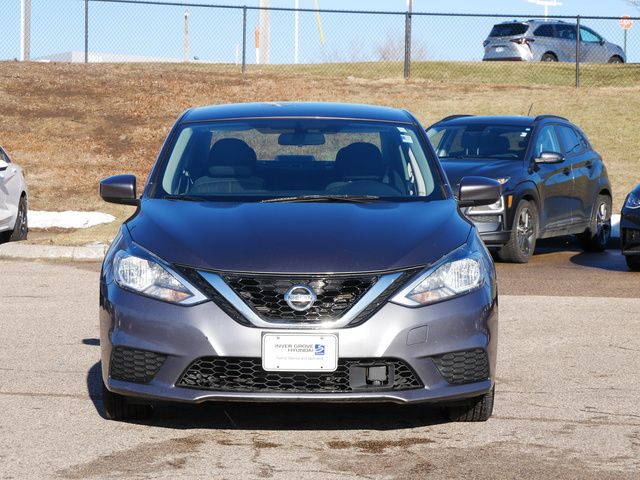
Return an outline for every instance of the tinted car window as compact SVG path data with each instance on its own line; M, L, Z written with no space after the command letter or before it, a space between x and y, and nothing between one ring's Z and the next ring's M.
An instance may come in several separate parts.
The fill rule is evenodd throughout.
M534 31L534 35L536 36L545 37L552 37L554 36L554 32L553 25L547 24L548 25L543 25L539 27Z
M489 37L504 37L524 34L530 26L526 24L514 23L512 24L499 24L494 26L490 32Z
M471 124L469 125L434 126L426 133L440 158L496 158L522 160L529 142L530 128L523 126Z
M569 25L556 25L556 33L557 37L562 39L576 41L576 27Z
M434 199L442 198L441 184L432 158L423 147L422 139L411 126L406 124L398 125L387 122L291 118L293 119L252 119L191 124L184 125L177 135L161 175L160 187L154 196L173 195L195 195L211 197L236 196L265 198L300 195L372 195L388 197L412 197Z
M541 129L537 136L534 151L534 158L538 158L544 152L562 153L559 141L557 135L553 126L549 125Z
M587 28L583 27L580 28L581 39L583 42L590 43L598 43L601 41L601 37L591 30Z
M576 154L582 153L584 150L584 146L582 141L574 129L560 124L557 128L559 132L563 148L563 152L565 155Z

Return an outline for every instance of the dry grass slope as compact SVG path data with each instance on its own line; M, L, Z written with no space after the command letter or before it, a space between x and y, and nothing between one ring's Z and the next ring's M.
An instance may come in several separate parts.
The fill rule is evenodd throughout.
M73 209L113 211L122 217L127 210L108 207L97 196L97 183L101 178L118 173L132 172L142 184L168 131L176 117L189 106L252 101L337 101L381 104L411 109L426 126L451 113L488 114L525 114L533 102L533 113L552 113L566 116L581 126L604 157L613 183L616 209L620 206L626 192L640 180L638 157L640 138L637 132L640 109L640 84L623 88L587 88L476 84L457 80L454 75L423 76L407 83L397 77L378 80L350 76L288 75L267 71L245 77L200 66L176 65L108 65L26 64L6 62L0 64L0 141L25 169L30 187L32 208L54 210ZM499 70L492 70L497 83Z

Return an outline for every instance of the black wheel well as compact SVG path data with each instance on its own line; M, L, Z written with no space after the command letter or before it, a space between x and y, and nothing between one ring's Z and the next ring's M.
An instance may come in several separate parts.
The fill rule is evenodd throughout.
M621 63L624 63L624 61L623 57L617 54L615 54L611 56L610 59L619 59Z
M546 55L550 55L554 57L557 61L558 57L557 54L555 52L551 51L547 51L541 56L544 57Z
M598 195L602 195L607 196L611 199L612 199L612 195L608 188L603 188L599 191Z

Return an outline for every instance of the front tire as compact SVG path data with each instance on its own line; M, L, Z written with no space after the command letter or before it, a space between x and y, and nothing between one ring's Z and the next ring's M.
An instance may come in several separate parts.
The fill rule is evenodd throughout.
M535 204L526 200L523 200L518 203L514 217L509 241L497 253L499 259L505 262L516 263L527 263L530 259L534 252L539 228L538 212Z
M152 415L153 409L151 405L130 403L126 396L109 391L103 383L102 386L102 396L104 417L109 420L143 420L148 418Z
M546 52L541 58L541 61L544 62L558 62L558 58L557 57L554 53L550 52Z
M493 410L495 394L495 385L490 392L482 396L474 398L472 402L468 405L462 406L448 407L447 412L451 421L456 422L482 422L486 421L491 417Z
M632 271L640 271L640 256L625 256L625 258L628 268Z
M608 61L609 64L623 64L624 62L624 61L620 56L616 55L613 55Z
M0 234L0 243L10 241L8 242L26 240L28 235L28 219L27 217L28 213L27 200L25 195L23 195L19 202L17 215L15 225L13 230Z
M578 237L581 247L586 251L591 252L603 252L606 248L611 236L611 221L612 201L610 197L605 195L598 195L593 208L591 223L584 233L580 234Z

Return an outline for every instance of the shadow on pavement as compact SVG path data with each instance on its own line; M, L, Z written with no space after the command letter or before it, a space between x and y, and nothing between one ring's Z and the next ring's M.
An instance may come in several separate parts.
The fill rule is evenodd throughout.
M214 429L249 430L385 430L406 429L443 423L448 421L439 408L431 406L407 406L391 404L352 404L334 405L306 403L269 404L261 403L222 403L212 402L199 405L172 405L164 404L158 405L152 418L145 423L159 427L178 429L209 428Z

